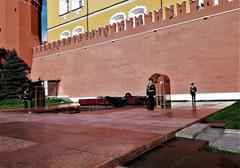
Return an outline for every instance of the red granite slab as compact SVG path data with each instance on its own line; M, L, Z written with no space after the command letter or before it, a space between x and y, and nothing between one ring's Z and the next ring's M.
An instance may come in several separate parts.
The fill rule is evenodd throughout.
M9 135L7 136L11 137L24 140L30 141L38 143L45 143L57 140L57 139L61 139L66 137L67 136L69 135L65 134L64 134L56 132L50 132L42 133L38 133L36 129L36 132L30 131L32 132L13 132Z
M94 144L103 139L104 138L96 137L80 135L69 135L65 137L64 138L49 142L50 143L46 143L49 145L62 147L74 149L80 146L92 143Z
M99 137L107 139L107 138L119 135L122 135L126 133L126 130L119 129L105 128L99 128L101 129L97 129L90 132L84 133L83 135L95 137Z
M38 145L31 146L27 148L22 149L11 152L9 152L5 154L0 154L0 167L6 168L9 167L23 167L28 164L46 159L53 156L63 152L67 150L66 148L56 147L50 145L42 144L36 144Z
M130 107L92 112L87 113L69 114L54 113L48 114L28 114L15 112L7 113L0 113L0 119L4 118L4 121L0 120L0 135L22 140L34 142L39 144L24 148L20 148L13 153L11 144L6 150L10 152L0 153L0 167L62 167L67 167L68 164L77 167L112 167L127 162L141 153L174 137L176 131L198 121L207 116L217 111L214 103L201 109L193 111L188 107L175 108L167 110L157 109L151 112L142 107Z
M24 148L28 148L27 147L35 145L36 143L29 141L25 141L20 139L10 138L12 137L1 136L0 134L0 154L11 152Z
M70 150L63 153L56 155L55 156L43 159L37 162L32 162L32 163L25 166L27 168L45 167L50 168L89 168L100 167L100 166L108 164L108 167L114 167L116 164L113 158L104 156L82 151L72 150Z
M87 126L82 124L83 125L63 125L59 128L55 130L58 132L59 132L71 134L75 134L77 135L88 132L91 132L98 129L98 127Z

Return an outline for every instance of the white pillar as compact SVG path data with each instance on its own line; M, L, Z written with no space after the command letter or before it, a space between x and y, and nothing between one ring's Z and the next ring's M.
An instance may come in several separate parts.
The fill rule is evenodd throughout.
M45 96L48 96L48 81L44 81L44 84Z

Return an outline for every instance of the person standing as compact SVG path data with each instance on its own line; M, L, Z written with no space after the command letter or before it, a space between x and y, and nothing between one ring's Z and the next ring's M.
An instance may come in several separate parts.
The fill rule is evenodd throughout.
M26 89L24 89L22 99L23 97L24 104L24 108L28 108L28 90Z
M24 108L28 108L29 106L29 100L30 102L30 107L32 107L32 104L31 91L29 88L30 87L26 87L25 89L24 87L22 98L24 102Z
M148 81L149 82L147 86L147 90L146 92L148 100L148 110L154 110L154 97L156 93L154 83L153 85L153 81L152 78L149 78Z
M197 89L194 83L191 83L190 92L192 99L192 103L195 103L196 101L196 95Z

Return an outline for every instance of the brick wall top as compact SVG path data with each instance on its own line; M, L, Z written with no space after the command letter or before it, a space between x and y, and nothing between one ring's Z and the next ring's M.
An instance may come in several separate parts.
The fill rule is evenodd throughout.
M169 24L173 24L175 19L176 18L181 17L185 15L196 15L196 13L201 13L206 15L212 10L219 8L223 9L229 5L233 5L239 8L239 0L227 1L229 0L219 0L219 4L214 6L213 4L213 0L204 0L203 4L200 7L198 0L189 0L190 8L190 12L186 14L186 2L184 1L181 3L176 5L177 9L177 13L174 13L174 7L173 5L168 8L166 7L164 10L160 9L158 11L150 12L142 17L141 15L137 18L130 18L129 20L123 21L120 23L111 25L107 25L103 27L76 36L70 37L67 39L60 40L49 43L45 42L40 45L34 47L33 50L34 55L48 55L49 51L59 50L60 48L75 45L82 44L88 41L99 39L106 38L114 34L118 34L119 36L123 32L129 31L133 29L150 25L154 23L160 23L164 21L168 21L169 19ZM24 0L33 4L35 3L40 5L38 0ZM164 16L163 12L165 12L165 19Z

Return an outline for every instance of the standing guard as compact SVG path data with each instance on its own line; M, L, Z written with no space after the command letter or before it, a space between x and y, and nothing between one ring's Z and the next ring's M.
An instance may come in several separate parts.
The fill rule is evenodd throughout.
M24 108L32 107L32 100L31 89L27 86L23 91L22 100L23 98L24 104ZM30 101L30 105L29 107L29 103Z
M190 92L192 99L192 103L195 103L196 101L196 95L197 89L194 83L191 83Z
M146 92L148 100L148 110L154 110L154 99L156 92L155 87L153 83L153 79L151 78L148 79L149 82L147 86L147 90Z

